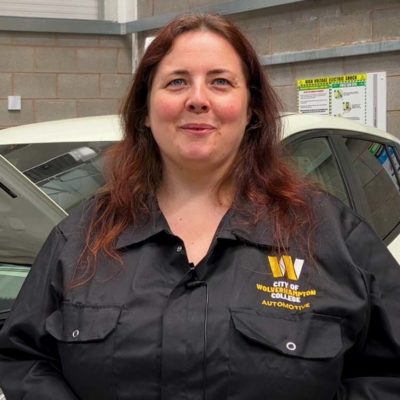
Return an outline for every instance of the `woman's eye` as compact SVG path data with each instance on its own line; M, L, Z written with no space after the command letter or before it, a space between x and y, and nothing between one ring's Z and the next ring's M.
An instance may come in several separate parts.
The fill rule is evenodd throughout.
M214 86L215 85L220 86L225 86L230 85L230 83L227 79L223 78L218 78L213 81Z
M185 85L186 83L187 82L183 79L179 78L177 79L173 79L173 80L169 82L167 86L172 87L180 87Z

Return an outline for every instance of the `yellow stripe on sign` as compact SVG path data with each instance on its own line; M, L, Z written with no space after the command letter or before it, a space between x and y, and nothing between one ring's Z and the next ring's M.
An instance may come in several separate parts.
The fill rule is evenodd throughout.
M285 267L286 272L288 279L293 280L298 280L298 278L296 274L291 256L285 255L283 255L282 258L283 263Z
M279 278L284 276L283 272L280 267L279 262L277 257L273 256L268 256L269 265L270 265L272 273L274 278Z

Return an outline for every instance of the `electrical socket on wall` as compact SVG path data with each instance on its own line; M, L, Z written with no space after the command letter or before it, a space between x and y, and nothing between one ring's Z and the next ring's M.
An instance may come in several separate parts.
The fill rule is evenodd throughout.
M17 111L21 110L21 96L8 96L8 110L11 111Z

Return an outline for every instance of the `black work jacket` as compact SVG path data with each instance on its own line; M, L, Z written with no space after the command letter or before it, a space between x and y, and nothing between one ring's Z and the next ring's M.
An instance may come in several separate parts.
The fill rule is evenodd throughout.
M172 233L157 206L149 222L139 228L128 228L118 239L117 246L121 253L123 265L106 257L99 257L95 276L85 286L66 290L81 250L88 213L76 212L54 229L38 256L1 334L0 343L0 381L8 400L256 400L260 399L283 400L400 400L400 268L384 245L367 224L331 197L322 195L313 200L318 225L314 237L314 260L309 259L293 245L277 258L271 246L273 233L269 222L263 219L255 227L238 219L236 211L230 210L222 220L207 255L194 269L188 262L182 240Z

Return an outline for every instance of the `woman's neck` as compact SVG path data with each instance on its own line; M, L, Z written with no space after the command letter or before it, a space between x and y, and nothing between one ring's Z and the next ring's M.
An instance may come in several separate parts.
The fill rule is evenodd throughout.
M157 195L159 206L167 221L172 232L183 240L188 260L190 262L197 265L206 254L211 244L219 223L231 205L233 197L233 190L228 190L226 185L219 188L221 181L207 181L201 178L189 180L183 179L181 175L175 175L172 177L165 176Z
M164 170L162 181L157 196L159 203L166 205L171 203L176 205L192 203L200 203L214 207L221 207L229 208L232 202L234 193L233 186L222 182L222 177L210 174L205 175L200 172L194 174L184 171L172 174Z
M233 196L234 190L232 185L224 181L226 173L226 168L218 168L218 166L210 167L202 166L195 168L183 167L164 163L163 168L163 172L161 185L158 194L158 199L179 200L187 201L189 199L195 198L213 203L217 205L221 203L230 206Z

